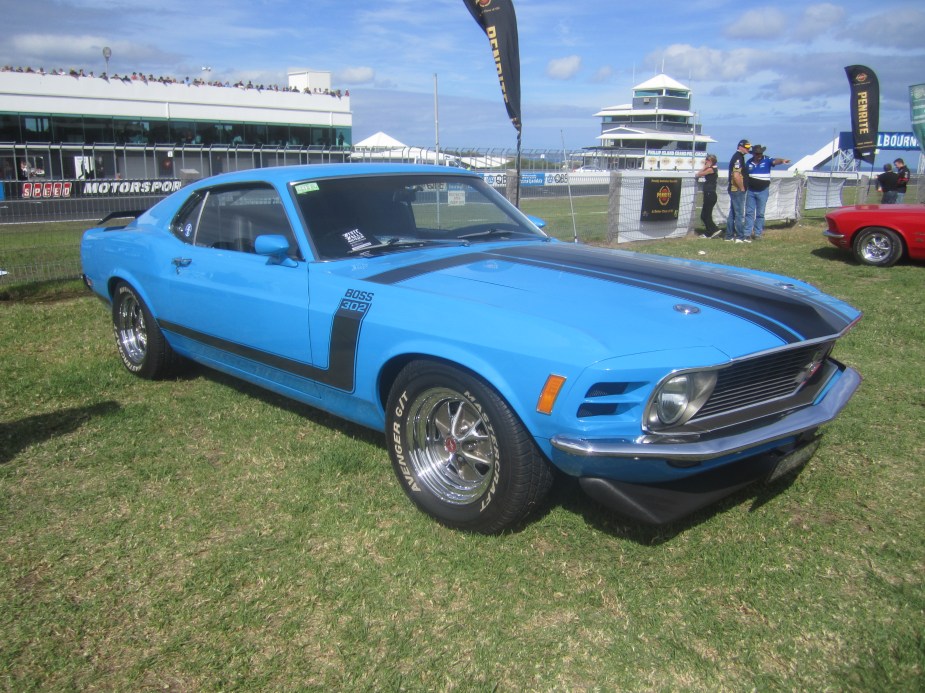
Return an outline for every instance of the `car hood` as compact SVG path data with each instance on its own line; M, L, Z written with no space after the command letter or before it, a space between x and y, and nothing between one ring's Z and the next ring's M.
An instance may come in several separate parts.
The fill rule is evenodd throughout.
M467 248L462 252L424 259L424 253L409 254L390 268L365 277L369 281L439 296L440 315L451 317L464 303L468 314L474 305L487 324L504 332L542 329L584 335L584 347L599 346L602 354L614 356L672 349L711 346L731 358L799 342L837 336L861 315L856 309L803 283L774 275L698 262L572 244L535 242L527 244L497 245Z

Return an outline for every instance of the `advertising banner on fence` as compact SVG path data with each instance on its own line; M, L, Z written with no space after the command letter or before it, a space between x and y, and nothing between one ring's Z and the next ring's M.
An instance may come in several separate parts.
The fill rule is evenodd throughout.
M877 150L914 151L919 151L920 143L916 135L912 132L884 132L882 131L877 134ZM853 133L846 131L839 132L838 143L839 150L846 151L854 149Z
M145 195L167 195L182 188L182 181L175 179L165 180L142 180L128 181L124 180L78 181L35 181L23 183L21 189L21 197L25 199L48 198L69 198L80 195L86 197L111 197Z
M909 86L911 120L913 131L917 139L922 152L925 153L925 83Z
M643 185L643 192L642 207L640 221L672 221L678 219L682 180L682 178L656 178L645 178Z
M876 140L879 124L879 82L874 72L868 67L861 65L852 65L844 68L848 77L851 93L851 114L852 130L854 138L854 158L866 161L872 164L875 158Z

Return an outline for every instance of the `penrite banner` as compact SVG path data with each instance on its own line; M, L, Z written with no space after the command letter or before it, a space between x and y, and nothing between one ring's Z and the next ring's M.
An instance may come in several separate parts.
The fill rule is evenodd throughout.
M467 8L488 37L495 63L502 92L509 117L517 131L521 133L520 76L519 45L516 18L512 0L463 0Z
M873 164L875 157L876 145L879 123L879 82L874 72L868 67L861 65L852 65L844 68L847 75L851 91L851 110L852 130L854 138L854 158L863 160Z
M674 221L678 219L680 198L682 183L682 178L647 178L643 182L643 195L640 221Z
M925 153L925 84L918 84L909 87L910 102L911 122L914 134L918 140L919 145L923 153Z

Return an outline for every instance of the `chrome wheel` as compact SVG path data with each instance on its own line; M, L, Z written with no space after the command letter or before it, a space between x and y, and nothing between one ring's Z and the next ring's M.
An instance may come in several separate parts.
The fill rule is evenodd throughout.
M854 246L855 255L860 262L868 265L884 267L892 266L899 260L903 253L903 245L898 235L890 229L879 227L873 227L860 231L857 235Z
M386 440L395 473L406 494L422 510L448 526L485 533L496 533L517 525L544 498L552 483L552 469L519 419L496 390L475 374L447 363L423 360L410 362L398 373L389 393L386 409Z
M131 372L143 378L154 379L165 377L178 366L178 359L165 339L155 319L136 291L127 283L119 282L113 290L112 316L113 332L120 357L125 367Z
M867 262L871 264L879 264L889 257L892 251L892 244L890 240L885 234L871 234L860 251Z
M128 292L122 296L116 311L115 326L119 349L126 360L132 364L139 366L143 365L147 352L148 341L145 317L140 303L134 293Z
M471 401L456 391L445 388L434 388L423 392L410 403L405 424L405 439L409 441L408 459L414 476L441 501L456 505L464 505L477 501L491 486L496 467L496 455L493 434L488 423Z

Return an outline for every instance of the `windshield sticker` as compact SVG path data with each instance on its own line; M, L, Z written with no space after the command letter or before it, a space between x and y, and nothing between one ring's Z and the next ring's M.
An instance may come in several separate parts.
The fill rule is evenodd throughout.
M306 183L302 183L295 186L295 192L298 194L303 194L318 191L320 186L315 182L308 182Z
M351 251L357 251L368 247L372 245L372 242L358 229L353 229L342 234L342 236L350 247Z

